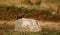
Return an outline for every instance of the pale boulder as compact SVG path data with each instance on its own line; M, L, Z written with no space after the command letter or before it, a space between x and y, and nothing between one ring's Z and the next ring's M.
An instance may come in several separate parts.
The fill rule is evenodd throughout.
M21 32L21 31L25 32L23 31L29 31L34 32L41 31L40 21L39 23L39 21L34 19L23 18L21 19L16 20L15 29L15 31Z

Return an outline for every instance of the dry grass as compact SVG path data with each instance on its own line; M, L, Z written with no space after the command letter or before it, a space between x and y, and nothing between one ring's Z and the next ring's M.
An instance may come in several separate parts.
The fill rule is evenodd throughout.
M16 21L17 20L12 20L14 21L0 21L0 31L1 33L0 34L7 35L60 35L60 23L53 22L49 22L43 21L44 22L40 21L40 22L42 29L42 31L36 32L18 32L14 31L14 25ZM5 25L3 24L6 23ZM6 27L6 25L7 25L7 26Z
M44 21L40 21L41 26L47 27L51 29L53 29L60 30L60 22L54 22ZM0 24L4 25L6 23L8 25L14 25L16 22L16 20L11 20L13 21L0 21Z
M45 21L40 23L41 25L42 26L50 29L54 29L60 31L60 22L50 22L46 21L48 22Z
M58 28L60 27L60 22L50 22L46 21L48 22L42 21L44 22L40 21L41 26L45 26L51 28L49 27L53 28L51 27ZM10 25L14 25L16 22L16 20L12 20L14 21L0 21L0 25L1 23L2 25L6 23L6 24Z

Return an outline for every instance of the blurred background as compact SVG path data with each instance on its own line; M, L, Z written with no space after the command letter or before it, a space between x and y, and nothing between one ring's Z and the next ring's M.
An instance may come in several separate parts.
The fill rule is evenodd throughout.
M60 0L0 0L0 35L56 35L60 35ZM18 17L22 14L25 13L24 17L22 18L32 18L40 21L41 22L42 30L43 31L36 32L36 34L35 33L27 32L25 34L21 34L25 32L20 33L22 32L15 32L14 29L14 25L17 19L17 17ZM22 12L23 12L24 13L22 13Z

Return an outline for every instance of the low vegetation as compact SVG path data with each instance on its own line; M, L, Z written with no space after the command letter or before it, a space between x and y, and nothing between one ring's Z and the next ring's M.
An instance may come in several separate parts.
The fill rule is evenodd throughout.
M6 28L3 29L3 26L2 29L0 29L0 35L60 35L60 31L54 29L51 29L46 27L42 27L42 30L38 32L17 32L17 31L14 31L14 29L12 29L12 27L14 28L13 26L12 27L10 26L9 28L6 27ZM4 26L5 27L5 26ZM0 27L1 28L1 27ZM11 27L11 28L10 27Z
M27 18L32 18L40 20L55 21L60 21L60 13L57 12L52 9L48 8L38 8L34 7L32 8L28 8L20 7L20 8L12 6L3 6L5 7L1 6L0 7L0 20L10 20L17 19L17 18L21 13L22 11L27 13L25 15L24 17ZM55 13L54 14L54 12L55 12Z

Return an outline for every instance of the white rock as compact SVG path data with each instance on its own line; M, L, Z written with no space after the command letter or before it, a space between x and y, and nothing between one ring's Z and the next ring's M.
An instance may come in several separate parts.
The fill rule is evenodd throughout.
M18 32L23 31L29 31L34 32L41 31L41 29L40 22L37 20L25 18L20 19L16 20L15 29L15 31L20 31Z

